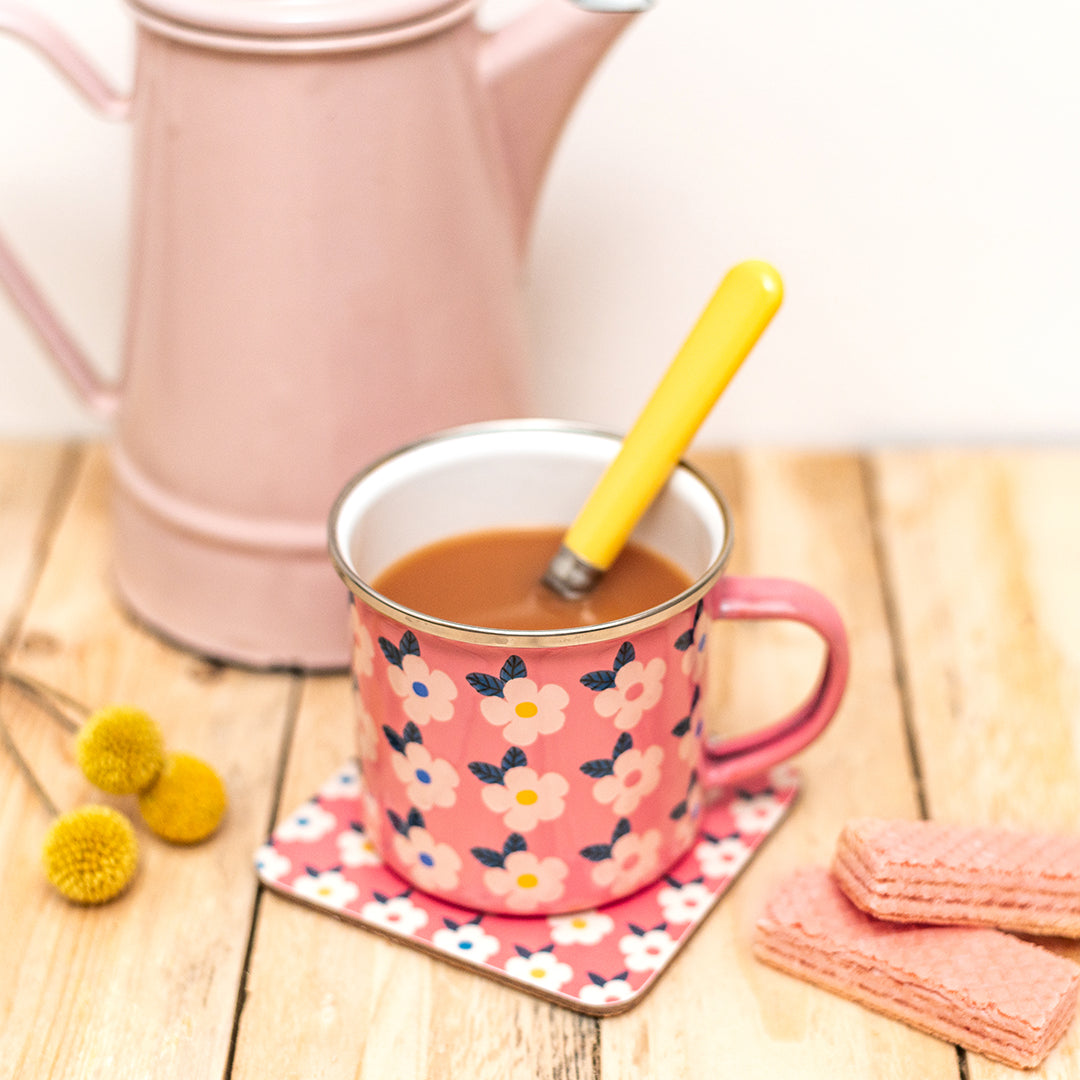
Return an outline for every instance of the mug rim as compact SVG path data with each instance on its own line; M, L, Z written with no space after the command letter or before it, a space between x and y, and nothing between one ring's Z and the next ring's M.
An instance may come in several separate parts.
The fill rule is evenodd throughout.
M518 432L548 432L592 436L621 443L623 436L597 425L565 420L529 418L480 422L457 426L419 437L376 458L348 480L332 504L328 519L328 548L336 570L352 594L373 609L411 628L449 640L526 649L552 647L604 640L662 623L704 598L724 571L733 546L732 518L728 507L720 492L700 470L681 458L673 469L689 475L715 503L724 527L720 550L708 566L685 590L649 609L618 619L583 627L536 630L512 630L484 627L435 617L397 603L377 591L353 571L338 542L339 523L343 507L357 487L382 467L422 448L462 438Z

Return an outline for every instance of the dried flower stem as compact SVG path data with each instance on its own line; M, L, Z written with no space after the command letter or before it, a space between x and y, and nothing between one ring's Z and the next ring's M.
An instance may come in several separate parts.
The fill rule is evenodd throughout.
M52 817L59 817L59 811L56 805L45 791L13 740L10 730L4 720L0 716L0 737L16 764L28 783L40 799Z

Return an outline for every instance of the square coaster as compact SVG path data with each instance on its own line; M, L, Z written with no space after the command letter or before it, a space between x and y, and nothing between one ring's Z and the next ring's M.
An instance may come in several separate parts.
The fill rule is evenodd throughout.
M347 762L314 795L282 822L255 855L259 880L277 892L536 995L592 1016L612 1015L632 1007L653 984L789 810L799 791L798 773L785 766L726 791L703 810L701 833L695 847L661 879L631 896L596 909L558 916L499 915L463 909L412 887L380 861L363 829L360 775L355 762Z

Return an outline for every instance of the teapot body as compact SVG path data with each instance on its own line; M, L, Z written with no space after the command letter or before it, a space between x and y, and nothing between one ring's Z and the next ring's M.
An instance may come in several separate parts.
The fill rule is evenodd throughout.
M449 423L521 413L524 367L519 255L491 120L472 73L475 27L466 23L403 47L295 55L234 52L187 43L142 27L133 100L134 193L126 352L113 455L118 512L116 580L135 612L199 648L254 662L332 666L345 661L341 620L327 624L327 642L305 641L277 586L306 562L336 595L339 585L325 567L325 518L335 493L354 471L385 450ZM190 553L170 568L166 552L199 546L221 547L206 564L220 566L219 580L176 596L175 581L192 578ZM269 577L264 591L240 583L235 562L255 560ZM237 644L233 618L265 643ZM268 620L281 621L281 644L270 642ZM202 597L216 612L186 610ZM242 595L266 610L243 612ZM207 627L218 627L224 640L207 641ZM312 583L292 587L310 596Z

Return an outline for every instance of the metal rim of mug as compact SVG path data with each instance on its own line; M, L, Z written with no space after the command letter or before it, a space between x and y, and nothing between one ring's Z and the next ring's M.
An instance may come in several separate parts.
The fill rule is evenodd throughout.
M328 539L329 551L337 572L351 592L369 606L404 625L445 639L478 644L521 648L558 647L621 636L630 630L639 631L666 621L673 615L697 603L712 587L723 572L731 553L733 542L731 514L721 494L699 469L681 459L676 468L692 476L715 503L723 523L723 541L715 558L687 589L657 606L624 618L581 628L527 631L515 631L475 626L434 617L396 603L378 592L352 570L338 543L337 525L342 509L352 492L369 476L388 463L422 448L451 440L492 433L543 431L595 436L621 443L622 436L601 427L561 420L522 419L484 422L459 426L416 439L376 459L349 480L333 503L329 514Z

